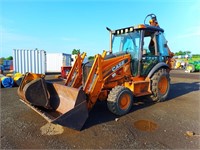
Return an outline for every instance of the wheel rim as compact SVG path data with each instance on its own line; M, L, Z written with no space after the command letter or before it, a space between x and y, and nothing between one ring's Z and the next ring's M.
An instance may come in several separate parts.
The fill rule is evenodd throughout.
M165 76L161 77L161 78L158 84L158 86L159 92L163 95L167 92L168 86L168 81L166 77Z
M121 97L119 104L120 108L123 110L127 109L129 106L131 102L131 98L129 94L124 93Z

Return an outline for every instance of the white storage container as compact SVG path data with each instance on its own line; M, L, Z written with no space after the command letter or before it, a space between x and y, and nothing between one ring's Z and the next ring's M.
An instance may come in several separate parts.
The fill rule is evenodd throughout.
M27 72L42 74L45 74L46 70L46 52L43 50L36 50L38 49L32 50L24 50L14 49L13 52L13 68L14 72L18 72L24 74Z
M71 65L73 66L75 62L76 56L78 55L73 55L71 56L72 60Z
M47 71L48 73L53 72L61 72L61 67L66 66L71 66L71 54L61 53L47 53Z

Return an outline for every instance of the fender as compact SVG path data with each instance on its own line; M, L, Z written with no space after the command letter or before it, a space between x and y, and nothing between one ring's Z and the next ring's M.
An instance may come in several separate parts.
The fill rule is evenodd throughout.
M162 62L161 62L157 64L151 69L151 70L148 74L148 76L146 77L151 78L155 71L156 71L160 68L164 68L169 69L169 67L166 63Z

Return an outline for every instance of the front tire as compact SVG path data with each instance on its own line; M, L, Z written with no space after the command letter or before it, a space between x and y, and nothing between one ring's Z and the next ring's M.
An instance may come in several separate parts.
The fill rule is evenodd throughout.
M152 92L151 99L156 102L161 102L165 100L166 100L167 97L170 89L170 79L169 74L166 69L161 69L154 73L154 74L151 79L151 86Z
M122 86L117 86L113 88L110 92L108 96L107 103L108 109L113 113L117 115L121 116L128 113L132 107L133 103L133 94L130 89L127 88Z

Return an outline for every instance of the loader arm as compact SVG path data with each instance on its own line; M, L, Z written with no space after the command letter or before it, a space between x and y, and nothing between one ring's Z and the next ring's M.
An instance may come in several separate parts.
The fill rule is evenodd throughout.
M67 86L75 88L79 88L82 84L81 81L82 83L82 64L84 59L86 55L86 53L81 54L83 55L78 54L76 58L75 62L71 70L70 71L65 84Z
M107 59L105 59L106 53L104 51L102 55L99 54L95 56L94 62L91 69L84 86L83 89L83 90L86 94L88 96L87 101L88 99L87 105L88 103L88 109L91 109L96 102L99 97L100 93L102 92L105 87L108 88L112 88L119 84L123 84L123 83L128 76L131 76L130 65L130 61L131 59L130 54L123 55L121 56L117 56L113 58ZM105 94L104 99L108 98L107 97L107 94ZM109 82L106 81L108 81L107 79L109 78ZM121 70L120 72L119 74L119 70Z

